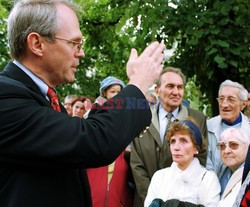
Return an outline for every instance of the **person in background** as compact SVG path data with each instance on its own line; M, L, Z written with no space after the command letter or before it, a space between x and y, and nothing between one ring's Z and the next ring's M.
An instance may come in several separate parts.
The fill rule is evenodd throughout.
M244 130L238 128L230 127L223 131L221 135L220 140L217 146L220 150L221 159L224 164L228 167L231 173L230 179L227 183L224 191L221 197L218 207L232 207L236 199L238 193L241 187L242 181L242 177L247 153L250 141L250 136L248 136Z
M156 102L157 104L158 99L156 94L155 93L155 88L156 84L153 84L148 90L146 94L146 96L149 106L151 107L155 106Z
M72 103L72 116L75 117L83 118L83 116L86 112L85 105L86 98L82 96L77 96Z
M169 206L173 207L178 206L184 206L179 204L185 203L185 206L194 206L216 207L220 198L220 184L216 175L214 172L206 170L206 168L201 165L197 157L203 147L203 142L202 135L198 127L191 118L188 117L180 121L174 121L171 125L169 131L167 132L166 139L168 139L173 162L170 167L159 170L154 173L149 186L146 198L144 203L144 207L153 206L154 200L162 200L165 206Z
M64 98L63 105L65 108L68 114L68 115L72 116L72 103L77 96L75 95L68 95Z
M172 157L170 151L169 144L166 139L164 139L166 133L172 121L176 119L181 119L188 116L192 117L196 122L201 130L205 142L207 134L206 122L206 118L202 112L186 107L182 104L186 82L186 78L179 68L167 67L162 72L156 83L155 92L158 97L158 103L152 107L152 118L150 127L142 132L133 142L131 152L131 162L130 162L136 187L134 202L134 207L139 207L143 206L149 184L153 175L157 170L168 167L172 164ZM207 154L206 151L206 143L197 157L203 166L205 166Z
M85 112L84 118L86 118L89 116L90 110L91 112L91 113L95 113L95 109L100 109L103 104L109 99L110 99L119 93L125 86L124 82L112 76L109 76L100 82L100 86L99 91L100 95L96 98L93 106L89 108L86 113ZM92 107L92 111L91 110L91 109Z
M8 17L8 43L13 61L9 62L0 74L0 193L0 207L92 207L89 185L85 168L98 167L112 163L135 137L149 125L151 120L151 113L148 108L136 105L131 106L130 100L146 103L145 94L148 89L158 77L163 67L162 62L164 58L163 51L166 46L162 43L154 42L148 45L139 56L136 49L132 49L125 69L129 80L128 84L115 98L124 102L120 105L113 103L114 108L97 110L95 114L87 119L80 119L69 116L56 95L55 87L61 84L74 82L77 69L81 60L85 55L82 48L83 40L77 16L78 7L70 1L64 0L18 0L15 4Z
M216 173L219 178L221 185L222 190L221 192L222 194L231 174L230 170L222 163L219 149L217 147L221 134L225 129L232 127L236 128L240 128L246 131L250 136L250 124L249 120L241 111L246 106L247 96L247 90L240 84L236 82L230 80L226 80L220 84L218 95L218 98L217 98L219 106L219 115L212 118L207 121L208 133L208 152L207 163L206 167L208 170L212 170Z
M244 110L244 114L249 118L250 121L250 88L248 88L248 89L247 104Z
M151 91L148 91L146 94L146 96L149 106L152 107L157 103L157 97L155 93Z
M93 97L84 96L85 100L84 103L85 111L85 115L84 113L83 118L87 118L88 113L96 99L97 98Z
M101 81L100 85L100 89L99 90L100 94L99 98L103 98L107 100L112 98L120 92L125 86L124 82L120 80L115 77L111 76L109 76L102 81ZM101 102L98 104L100 105L103 103ZM98 101L99 103L99 100ZM104 101L105 103L105 100Z
M109 165L97 168L88 168L87 173L90 185L93 207L98 207L102 206L109 207L116 207L120 206L127 207L132 207L132 193L129 187L129 179L128 179L130 168L129 164L129 160L126 160L125 157L126 150L124 150L116 159L114 162ZM121 91L125 86L124 82L114 77L110 76L103 80L100 84L100 96L96 99L95 108L89 111L88 117L93 116L96 112L96 110L102 106L108 99L111 99ZM128 150L127 153L131 153Z

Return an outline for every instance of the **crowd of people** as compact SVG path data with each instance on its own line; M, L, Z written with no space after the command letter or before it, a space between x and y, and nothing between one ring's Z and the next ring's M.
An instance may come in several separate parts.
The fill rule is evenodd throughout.
M122 80L110 75L100 82L99 97L93 99L85 96L73 95L66 96L62 106L57 96L55 87L64 83L72 83L75 79L75 73L80 59L85 56L82 46L82 37L77 16L78 11L77 6L70 1L64 0L21 0L16 2L8 18L8 40L12 59L0 74L0 105L0 207L57 207L167 207L189 206L206 207L250 207L250 119L249 115L250 105L250 94L242 84L229 80L222 81L218 90L218 98L219 114L209 119L201 112L192 108L184 98L186 78L181 69L173 67L163 67L165 44L157 42L150 43L142 53L138 54L136 49L132 49L126 66L126 70L129 81L126 86ZM150 87L155 83L154 88Z
M210 207L210 206L227 207L233 206L241 187L244 165L250 142L250 117L243 114L250 105L249 94L241 84L228 80L221 83L218 93L218 102L220 114L207 120L201 112L193 109L183 101L186 78L180 68L168 67L162 71L154 89L150 88L145 95L152 114L151 123L147 130L141 132L115 161L109 165L98 168L87 169L88 178L90 183L93 206L125 206L129 207L152 206L168 206L191 205ZM100 95L86 112L86 114L78 117L87 118L95 113L105 102L113 99L125 86L124 82L113 76L109 76L100 82ZM67 106L68 95L65 99L65 107ZM73 99L77 97L70 95ZM171 115L168 120L168 113Z
M186 78L180 68L166 67L161 73L155 85L148 90L145 95L152 114L151 125L139 135L117 158L114 162L109 165L98 168L87 169L88 178L90 183L93 206L125 206L129 207L152 206L160 206L164 205L177 206L183 202L187 205L194 204L207 207L212 206L228 207L232 206L241 188L244 165L250 141L250 119L247 112L250 105L249 92L240 84L227 79L221 84L218 93L219 115L207 120L203 113L191 108L183 98L185 88ZM100 82L99 97L87 109L85 115L81 114L79 118L87 118L95 113L106 101L111 100L125 87L124 82L113 76L109 76ZM70 107L74 108L74 102L80 98L71 94L73 101ZM64 102L66 109L69 95Z

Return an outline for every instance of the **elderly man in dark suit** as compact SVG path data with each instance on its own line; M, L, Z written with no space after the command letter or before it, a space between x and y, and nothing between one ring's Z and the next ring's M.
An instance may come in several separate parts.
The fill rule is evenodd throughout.
M95 167L110 164L119 155L132 140L136 136L150 123L151 113L146 107L147 103L144 95L150 86L160 73L162 69L162 65L164 45L157 42L150 44L139 57L133 48L127 66L127 73L130 80L127 87L114 98L113 107L104 107L96 112L96 114L87 120L68 116L63 106L59 103L53 88L60 84L74 82L76 69L79 64L79 59L84 57L84 52L82 48L82 36L76 14L75 6L68 1L58 0L20 0L15 5L8 18L8 37L11 55L14 60L7 65L0 76L0 194L0 207L86 207L91 206L91 202L88 182L84 168Z

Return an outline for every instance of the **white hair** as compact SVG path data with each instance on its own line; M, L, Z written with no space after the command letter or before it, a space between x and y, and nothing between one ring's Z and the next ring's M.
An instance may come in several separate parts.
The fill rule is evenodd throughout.
M220 95L222 88L226 86L230 86L233 87L238 88L240 89L239 98L243 101L247 101L248 99L248 92L244 87L243 85L237 82L234 82L230 80L226 80L220 84L219 90L218 94Z
M244 130L240 128L237 128L232 127L228 128L222 132L220 137L220 141L223 141L225 139L232 138L230 137L237 139L242 142L248 145L250 144L250 137L248 133Z

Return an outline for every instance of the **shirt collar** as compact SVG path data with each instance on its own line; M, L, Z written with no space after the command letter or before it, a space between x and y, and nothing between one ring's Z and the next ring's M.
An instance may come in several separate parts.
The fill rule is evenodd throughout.
M163 108L162 104L159 104L159 111L158 112L159 120L161 120L165 119L166 115L170 112L168 112ZM179 111L179 107L177 108L172 112L171 112L173 116L173 118L171 119L172 121L174 117L175 120L177 116Z
M237 119L232 123L230 123L223 119L222 120L223 123L229 126L233 126L237 124L241 123L242 119L241 113L240 113Z
M48 87L44 81L43 81L28 69L26 67L16 60L15 60L12 62L16 65L30 77L35 83L39 88L43 95L47 98L47 92L49 87Z

